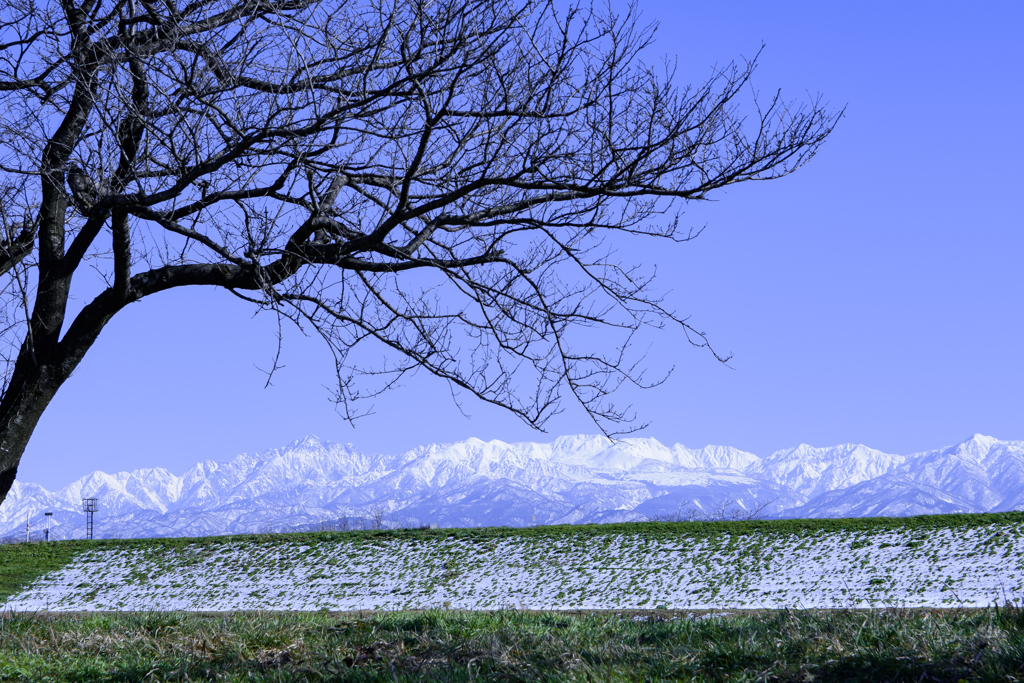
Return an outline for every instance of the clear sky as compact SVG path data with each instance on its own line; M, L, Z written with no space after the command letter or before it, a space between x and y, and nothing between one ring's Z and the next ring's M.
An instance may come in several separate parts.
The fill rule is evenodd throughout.
M708 334L718 350L736 354L729 369L673 332L649 335L651 369L676 368L670 380L658 389L623 395L652 426L641 433L667 443L731 445L762 455L801 443L823 446L854 442L901 454L949 445L979 432L1005 439L1024 439L1024 132L1024 59L1020 39L1024 2L957 3L685 2L638 0L644 20L661 23L653 57L677 56L679 83L705 80L712 66L752 56L765 44L753 85L766 95L780 87L788 100L819 93L847 114L819 155L794 175L780 180L735 186L710 203L688 206L683 220L708 228L697 241L668 248L661 242L623 242L626 260L656 263L671 306ZM57 488L90 471L163 466L179 474L196 462L278 447L307 434L353 444L365 451L397 452L425 443L466 439L547 440L561 434L596 432L596 427L572 406L539 434L500 411L463 397L468 419L453 405L447 385L423 374L375 403L376 413L351 427L335 413L328 394L333 360L322 343L287 333L283 369L268 389L257 366L267 367L276 347L274 319L252 318L245 304L222 292L173 292L134 305L116 317L44 415L19 469L19 480Z

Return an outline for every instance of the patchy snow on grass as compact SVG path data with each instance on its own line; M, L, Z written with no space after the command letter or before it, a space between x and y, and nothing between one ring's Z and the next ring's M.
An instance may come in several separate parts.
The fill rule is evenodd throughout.
M652 539L630 534L462 539L442 537L412 540L368 538L307 543L238 541L170 549L158 547L113 548L88 551L8 600L3 609L22 611L194 610L199 611L264 610L390 610L424 608L481 609L709 609L981 606L1024 599L1024 524L993 525L962 529L793 532Z

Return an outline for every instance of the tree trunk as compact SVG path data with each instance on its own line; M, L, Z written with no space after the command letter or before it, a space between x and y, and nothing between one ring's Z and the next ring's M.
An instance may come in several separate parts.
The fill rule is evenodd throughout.
M15 479L21 458L41 415L69 374L65 368L55 368L49 364L36 365L27 340L21 351L11 381L0 405L0 505L4 501Z

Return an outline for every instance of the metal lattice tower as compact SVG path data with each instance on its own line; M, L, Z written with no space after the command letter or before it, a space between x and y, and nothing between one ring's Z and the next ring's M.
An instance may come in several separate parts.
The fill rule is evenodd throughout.
M97 498L83 498L83 510L86 515L86 539L93 539L94 521L94 514L97 509Z

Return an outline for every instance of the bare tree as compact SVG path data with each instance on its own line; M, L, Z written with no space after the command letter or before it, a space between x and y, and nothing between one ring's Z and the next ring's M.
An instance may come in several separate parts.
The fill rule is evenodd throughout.
M651 288L651 271L621 264L603 240L618 232L684 241L694 234L679 227L672 202L701 200L728 184L787 175L814 155L839 118L814 100L801 107L752 93L748 117L737 106L754 69L754 61L714 70L705 84L676 88L671 63L655 70L637 58L652 41L653 29L638 26L633 7L619 15L576 6L560 13L548 0L8 0L0 8L0 275L3 279L0 348L6 362L0 406L0 502L7 493L39 416L111 319L128 305L174 287L218 287L323 337L336 357L338 410L348 419L359 416L363 400L395 385L403 374L423 368L463 393L503 407L539 428L567 398L580 403L609 435L633 415L608 399L621 382L645 383L629 340L642 326L676 325L696 346L707 346L706 337L665 307ZM595 349L589 333L595 326L622 336ZM384 349L387 361L370 363L362 348Z
M764 519L766 510L776 500L763 501L750 508L746 508L736 501L722 500L714 503L707 509L699 507L695 504L685 508L681 503L675 511L648 516L648 520L654 522L696 522L731 521L752 521Z
M379 505L374 505L369 512L369 516L360 518L363 530L380 530L386 528L385 515L385 508Z
M322 519L312 526L311 530L317 532L346 532L350 530L350 520L347 514L335 519Z

